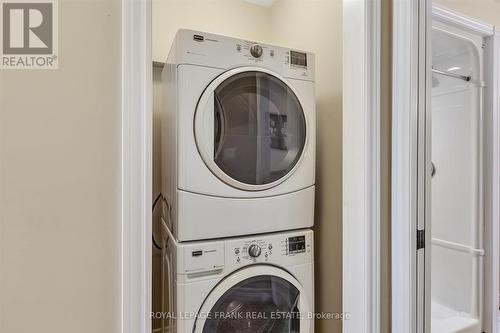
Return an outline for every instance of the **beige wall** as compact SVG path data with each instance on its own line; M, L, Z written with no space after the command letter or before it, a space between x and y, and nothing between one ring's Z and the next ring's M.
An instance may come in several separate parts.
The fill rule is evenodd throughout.
M153 201L161 192L161 113L162 97L161 74L161 68L154 67L153 70L153 154L153 182L152 186L153 194ZM153 291L152 308L153 312L162 312L162 293L166 291L162 282L162 267L161 263L162 255L161 250L153 246L152 251L153 256L152 261L152 287ZM160 243L159 246L163 246L161 235L160 223L161 213L161 204L157 204L153 212L153 231L156 240ZM153 329L161 328L161 319L153 319L152 325Z
M175 33L180 27L212 32L311 51L316 54L318 131L317 166L316 227L316 311L341 312L342 264L342 229L341 225L342 161L342 110L341 106L342 72L342 12L341 1L333 0L317 0L313 1L293 0L279 0L270 8L257 6L238 0L158 0L153 3L153 52L155 61L165 61ZM332 333L341 332L341 322L332 320L317 321L318 332ZM156 106L155 113L160 110Z
M254 5L240 0L153 0L153 60L165 62L177 29L184 28L236 36L253 40L265 41L269 35L268 28L268 23L270 19L270 12L268 8Z
M274 34L273 39L275 43L314 52L316 56L316 96L317 118L317 149L315 234L316 292L316 312L342 312L342 106L342 1L322 1L278 0L272 8L271 30ZM341 332L341 322L336 320L320 320L316 322L317 332Z
M11 333L33 332L48 333L100 333L119 332L120 322L120 121L120 21L121 9L119 0L70 1L59 0L59 69L51 71L0 71L0 332Z

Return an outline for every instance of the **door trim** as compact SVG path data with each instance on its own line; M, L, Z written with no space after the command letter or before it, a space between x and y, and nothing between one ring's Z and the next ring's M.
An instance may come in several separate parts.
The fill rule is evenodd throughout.
M381 139L380 135L381 117L381 98L380 94L381 76L381 0L367 1L352 1L344 0L343 5L343 73L343 235L343 312L349 315L350 320L343 321L343 333L380 333L380 311L381 303L380 294L381 270L380 266L381 186L380 182L381 168Z
M417 183L419 102L422 98L419 81L419 69L421 65L419 58L421 50L420 23L427 16L421 14L421 5L430 6L430 1L410 0L393 2L393 95L392 118L392 211L391 215L392 287L392 331L412 333L417 332L417 243L418 213L417 198L418 194Z
M151 278L152 272L151 263L152 257L151 250L152 160L152 67L151 44L151 0L122 0L122 126L122 197L121 208L122 222L121 245L121 333L151 333Z
M489 144L484 151L485 157L484 181L485 185L484 206L484 245L486 252L484 264L485 268L484 285L483 290L488 291L484 293L483 306L483 331L487 332L496 333L500 331L498 325L499 308L500 258L500 177L499 173L500 167L500 73L500 36L493 27L493 34L486 38L487 42L485 53L486 60L485 64L494 70L487 71L485 79L489 84L485 91L489 98L484 102L491 110L488 125L485 130L489 137Z
M469 17L457 12L448 9L442 6L438 5L432 5L432 19L449 24L459 28L467 30L475 34L479 35L483 37L488 37L494 35L494 27L491 25L474 18Z

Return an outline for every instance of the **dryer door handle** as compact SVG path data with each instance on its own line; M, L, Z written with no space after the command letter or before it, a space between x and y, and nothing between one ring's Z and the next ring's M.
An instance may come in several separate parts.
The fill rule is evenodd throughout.
M217 94L214 92L214 104L217 103L217 107L215 107L214 114L214 153L213 158L216 159L219 154L224 146L225 134L225 113L221 102Z
M213 91L209 92L211 93L201 97L199 104L199 107L195 116L195 136L197 139L198 149L204 150L199 152L208 157L213 160L214 156L214 135L215 130L214 121L215 116L214 113L215 95Z

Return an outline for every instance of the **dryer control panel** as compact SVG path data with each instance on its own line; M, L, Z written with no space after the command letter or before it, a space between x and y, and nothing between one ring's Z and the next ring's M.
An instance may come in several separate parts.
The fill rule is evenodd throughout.
M267 68L287 78L293 78L310 81L314 81L315 58L313 53L276 46L249 40L235 38L203 32L184 29L178 31L167 62L171 64L187 64L200 65L228 69L243 66L257 66Z

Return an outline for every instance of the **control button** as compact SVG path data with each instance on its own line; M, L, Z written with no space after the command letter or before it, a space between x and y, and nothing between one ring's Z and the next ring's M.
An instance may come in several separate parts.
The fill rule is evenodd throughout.
M256 258L260 256L262 250L261 249L257 244L251 244L248 250L249 255L254 258Z
M236 47L236 49L239 53L242 49L242 48L240 44L239 43Z
M250 48L250 52L252 56L256 58L260 58L261 57L263 53L263 49L260 45L256 44L255 44Z
M238 263L242 260L238 257L237 260Z
M269 250L272 250L273 247L272 244L269 244L268 247Z
M237 256L240 252L240 250L239 249L235 249L235 253Z

